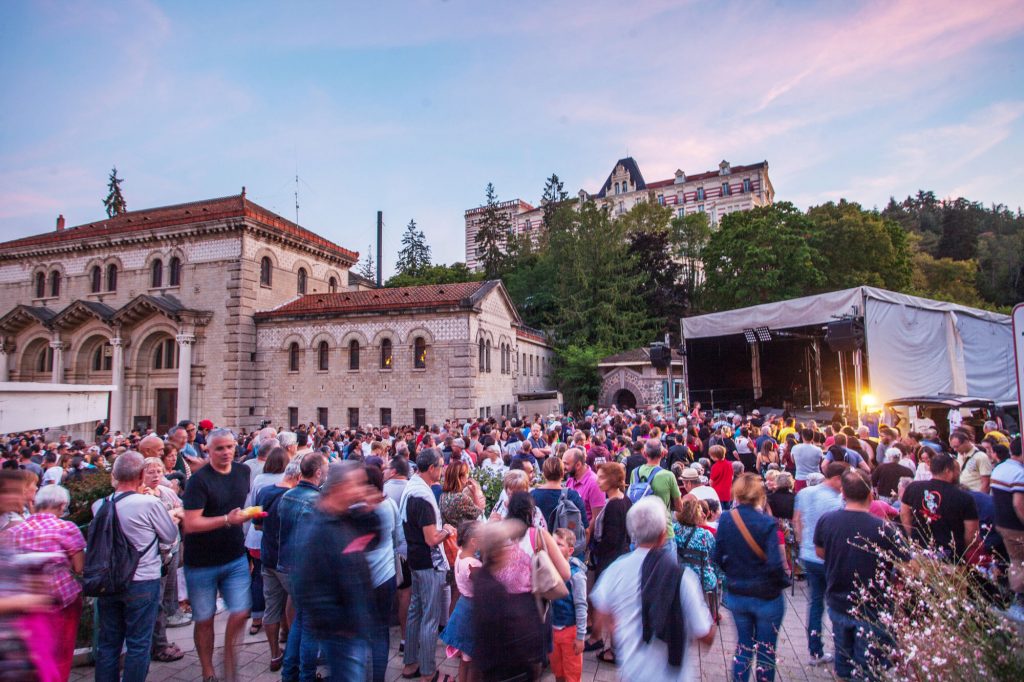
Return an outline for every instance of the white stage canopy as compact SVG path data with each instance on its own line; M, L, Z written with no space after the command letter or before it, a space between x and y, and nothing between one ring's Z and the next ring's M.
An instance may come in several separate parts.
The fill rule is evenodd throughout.
M686 340L738 334L753 328L785 329L826 324L841 316L855 315L864 317L870 391L883 401L906 396L940 393L967 394L1009 403L1016 399L1014 350L1010 316L865 286L827 293L683 319L680 330Z

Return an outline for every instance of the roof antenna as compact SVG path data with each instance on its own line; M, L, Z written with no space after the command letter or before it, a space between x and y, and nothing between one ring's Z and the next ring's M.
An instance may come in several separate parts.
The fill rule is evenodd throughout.
M299 177L296 162L295 187L294 193L295 203L295 214L296 218L295 221L296 225L299 225Z

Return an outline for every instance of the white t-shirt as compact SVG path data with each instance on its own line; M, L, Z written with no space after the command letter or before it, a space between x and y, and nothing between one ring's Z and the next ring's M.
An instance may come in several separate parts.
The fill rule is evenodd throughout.
M667 644L656 637L646 644L642 640L642 625L640 579L642 566L649 549L641 548L620 557L605 570L598 580L591 597L594 608L613 615L615 624L614 638L617 658L620 663L620 675L622 680L641 680L645 682L682 682L700 678L695 669L698 645L695 639L707 635L713 623L697 575L689 568L684 569L680 587L680 597L686 629L687 640L682 666L674 670L668 666Z
M146 494L133 493L118 499L116 507L121 529L129 541L141 552L157 537L160 543L167 545L173 544L178 538L177 527L159 498ZM161 561L158 544L154 542L150 549L139 560L133 582L158 579L161 577ZM94 515L107 498L102 498L93 502L92 509ZM116 497L123 493L115 493Z
M698 499L703 500L713 500L720 503L720 499L713 487L706 485L701 485L694 488L689 492Z
M63 479L64 471L61 466L54 466L44 471L41 485L44 486L50 484L60 484Z

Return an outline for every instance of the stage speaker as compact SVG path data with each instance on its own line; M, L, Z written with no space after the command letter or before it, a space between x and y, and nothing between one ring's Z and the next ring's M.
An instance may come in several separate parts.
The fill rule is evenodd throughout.
M851 352L862 348L864 344L864 325L861 318L850 318L828 323L825 339L830 349L834 352Z
M671 348L662 343L655 343L650 346L649 351L651 366L658 368L667 368L671 361Z

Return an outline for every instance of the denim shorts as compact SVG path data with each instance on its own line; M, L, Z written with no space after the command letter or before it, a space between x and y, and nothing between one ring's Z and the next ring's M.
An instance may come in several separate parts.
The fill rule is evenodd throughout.
M218 566L204 567L184 567L189 600L192 608L194 622L202 622L212 619L216 611L216 598L219 591L226 604L228 611L232 613L248 612L251 608L250 578L249 563L244 555L232 561Z

